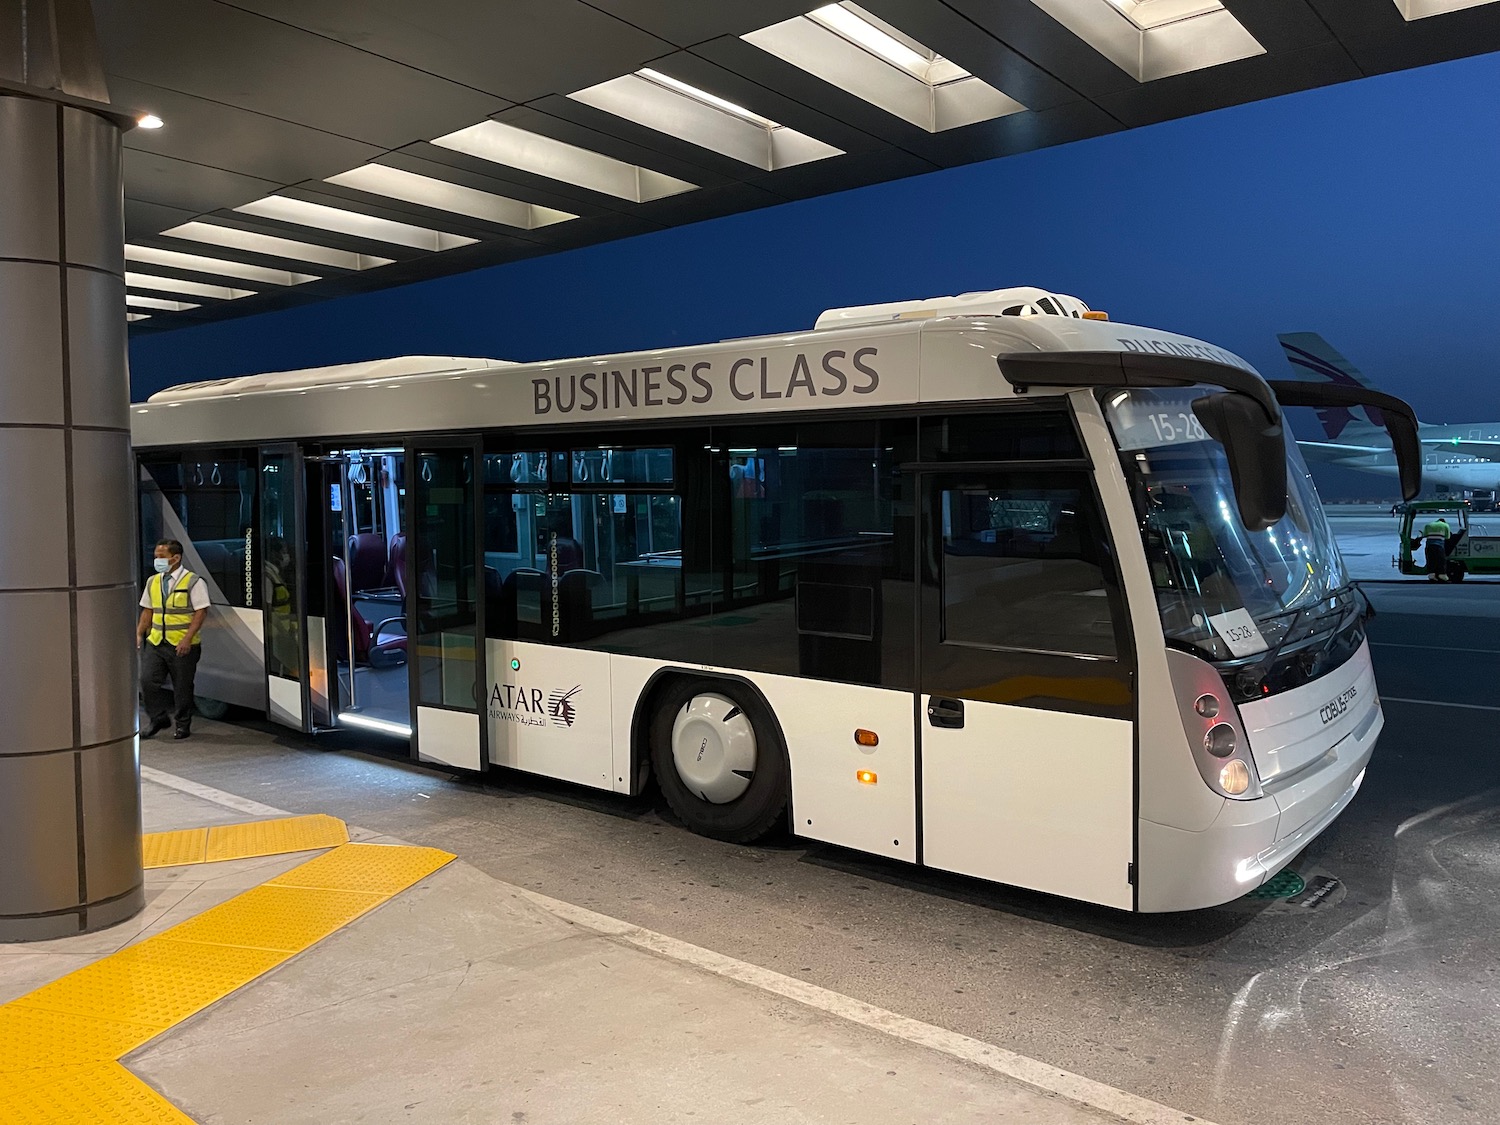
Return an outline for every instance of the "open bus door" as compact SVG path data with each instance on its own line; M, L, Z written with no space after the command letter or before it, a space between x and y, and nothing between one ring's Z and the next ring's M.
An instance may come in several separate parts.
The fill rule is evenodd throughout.
M259 565L265 649L267 715L272 720L298 730L311 730L313 714L309 696L310 665L307 658L306 585L306 535L304 469L298 447L287 443L262 447L260 458L260 524Z

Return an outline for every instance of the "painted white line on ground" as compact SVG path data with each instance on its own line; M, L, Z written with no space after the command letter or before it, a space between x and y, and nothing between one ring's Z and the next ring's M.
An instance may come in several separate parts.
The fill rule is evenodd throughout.
M263 817L279 817L292 815L285 811L143 765L140 770L142 781L150 781L250 816Z
M520 887L510 887L517 894L566 921L624 941L651 952L782 997L913 1044L933 1050L1138 1125L1181 1125L1184 1121L1212 1125L1204 1119L979 1040L917 1020L770 970Z
M1500 712L1500 706L1470 704L1466 703L1386 696L1382 694L1379 698L1383 702L1393 702L1455 708Z
M1487 649L1457 648L1448 646L1426 645L1393 642L1373 641L1370 643L1376 647L1395 647L1436 651L1476 654L1483 654L1500 655L1500 649Z

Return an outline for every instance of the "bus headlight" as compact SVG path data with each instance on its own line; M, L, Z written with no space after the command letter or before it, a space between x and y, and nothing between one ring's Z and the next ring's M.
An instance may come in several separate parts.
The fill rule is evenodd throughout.
M1244 793L1250 786L1250 776L1248 768L1242 760L1234 759L1225 764L1220 770L1219 777L1220 786L1227 795L1238 795Z
M1227 758L1234 754L1237 747L1237 737L1234 728L1227 723L1218 723L1209 729L1204 736L1204 747L1209 753L1218 758ZM1234 792L1243 792L1243 786Z

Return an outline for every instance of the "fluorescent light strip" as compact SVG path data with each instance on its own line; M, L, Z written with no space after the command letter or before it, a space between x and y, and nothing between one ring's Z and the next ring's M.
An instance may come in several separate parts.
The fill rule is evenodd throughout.
M697 146L766 171L775 171L843 154L840 149L686 83L648 68L567 95L573 100Z
M433 140L431 144L483 160L573 185L631 202L642 203L694 190L697 185L576 146L495 121L485 121Z
M392 264L392 259L357 253L195 220L161 232L164 236L196 241L276 257L285 258L354 271Z
M126 303L128 307L146 308L164 311L184 311L202 307L198 304L126 293Z
M128 287L178 293L221 300L231 300L253 295L256 291L207 284L163 276L136 273L126 271L125 280Z
M1138 82L1145 83L1265 54L1265 49L1219 0L1030 0L1034 4Z
M642 68L636 72L637 75L675 92L759 126L765 129L773 129L781 127L777 123L732 102L650 68Z
M343 233L358 237L435 252L475 244L478 240L293 198L273 195L236 208L238 212L290 223Z
M232 261L183 253L177 251L128 244L124 247L126 260L141 262L207 274L218 274L274 285L293 285L319 280L318 275L291 272Z
M575 214L535 205L385 165L371 164L327 178L326 182L435 209L456 213L523 230L530 230L577 218Z
M884 60L924 80L928 69L935 56L932 52L920 53L872 23L861 14L842 4L833 3L809 13L809 17L840 34Z
M338 716L338 725L347 725L393 735L404 738L410 738L413 730L410 726L354 713L342 712Z

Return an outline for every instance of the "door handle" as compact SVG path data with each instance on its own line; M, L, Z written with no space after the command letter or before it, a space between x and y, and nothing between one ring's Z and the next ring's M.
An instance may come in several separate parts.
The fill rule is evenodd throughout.
M935 727L956 729L964 727L964 706L963 701L933 696L929 701L927 712L929 723Z

